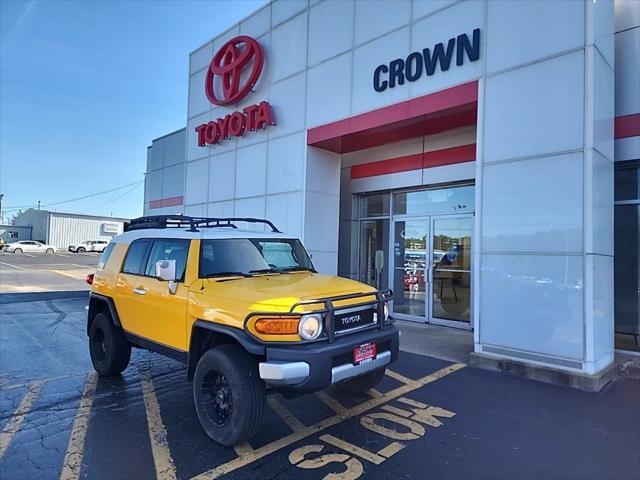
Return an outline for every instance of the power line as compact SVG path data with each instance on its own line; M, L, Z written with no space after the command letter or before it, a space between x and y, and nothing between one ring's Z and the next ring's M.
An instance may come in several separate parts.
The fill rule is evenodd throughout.
M107 190L90 194L83 196L67 200L55 202L50 203L41 205L41 207L47 207L65 204L70 203L77 201L102 195L134 186L138 186L144 182L144 179L136 182L130 183L122 186ZM20 210L20 209L33 207L34 203L29 205L15 206L10 206L4 209L4 213L8 213Z
M139 183L137 184L136 184L130 189L126 191L122 194L115 198L106 202L99 206L94 209L94 211L98 211L97 210L113 203L128 195L139 188L142 185Z

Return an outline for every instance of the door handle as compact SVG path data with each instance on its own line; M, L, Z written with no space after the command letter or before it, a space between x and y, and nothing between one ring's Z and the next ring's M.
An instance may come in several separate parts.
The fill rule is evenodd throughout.
M140 295L144 295L146 294L146 290L142 287L138 287L133 290L134 293Z

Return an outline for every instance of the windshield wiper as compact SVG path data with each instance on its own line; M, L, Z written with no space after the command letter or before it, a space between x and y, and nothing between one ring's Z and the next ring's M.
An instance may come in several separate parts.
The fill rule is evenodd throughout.
M269 268L266 268L262 269L257 269L251 270L248 272L252 274L269 273L282 273L282 271L278 269Z
M280 269L281 272L285 272L304 271L308 271L314 273L318 273L315 269L307 267L299 266L296 266L292 267L284 268Z
M249 274L244 272L236 271L225 271L221 272L216 272L205 276L204 278L228 277L238 276L241 277L249 277L253 276Z

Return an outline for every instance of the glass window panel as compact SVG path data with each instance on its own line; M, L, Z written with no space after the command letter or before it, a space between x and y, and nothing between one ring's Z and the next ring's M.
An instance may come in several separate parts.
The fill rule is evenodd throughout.
M145 239L146 240L137 240L131 243L128 250L122 270L123 273L128 273L138 275L143 275L143 262L145 258L150 241Z
M640 250L640 205L616 205L615 210L615 225L614 236L615 242L614 279L616 348L630 349L640 351L638 344L638 337L640 333L640 264L639 260Z
M432 316L436 318L468 322L470 321L470 295L471 275L469 272L455 271L444 271L435 269L432 286L433 291L432 301L433 309Z
M434 268L452 269L461 270L470 270L471 266L471 230L473 221L471 217L455 218L437 219L434 221L433 250L433 264Z
M424 215L447 214L470 212L474 211L475 203L475 186L466 186L407 192L402 192L394 194L394 214L399 215Z
M186 269L186 265L190 241L185 239L168 239L164 240L156 240L153 245L147 263L146 276L155 276L155 263L161 260L176 260L176 278L180 281L184 281L184 273Z
M426 282L425 271L428 224L424 219L419 221L396 221L394 237L394 295L393 308L394 312L417 316L425 316L425 294Z
M360 281L366 283L379 289L388 289L388 268L389 258L388 254L389 242L389 220L385 219L380 220L371 220L361 222L360 249L360 261L359 265Z
M360 202L360 218L380 216L388 216L390 211L390 193L379 193L381 194L366 195L362 196Z
M635 167L616 168L615 175L615 201L636 200L640 199L640 168Z

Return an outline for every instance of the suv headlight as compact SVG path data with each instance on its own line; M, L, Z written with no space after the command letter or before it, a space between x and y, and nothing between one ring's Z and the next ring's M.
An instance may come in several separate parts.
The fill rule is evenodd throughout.
M311 314L309 315L303 315L300 319L298 327L298 332L300 337L305 340L313 340L317 338L321 334L322 330L322 316L315 314Z

